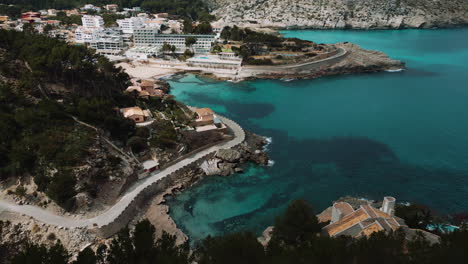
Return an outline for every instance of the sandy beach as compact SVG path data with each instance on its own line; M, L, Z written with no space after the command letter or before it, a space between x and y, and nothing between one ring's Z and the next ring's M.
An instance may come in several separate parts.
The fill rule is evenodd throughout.
M131 63L120 63L115 66L122 67L128 75L129 74L132 78L148 79L153 78L158 79L167 76L172 75L181 71L182 70L171 68L167 68L159 67L154 65L137 63L129 64Z

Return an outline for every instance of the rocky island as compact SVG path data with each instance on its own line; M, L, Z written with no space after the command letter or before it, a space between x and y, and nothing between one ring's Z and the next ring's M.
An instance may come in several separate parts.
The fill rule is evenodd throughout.
M328 1L316 0L278 0L272 1L254 0L229 1L225 0L207 0L214 10L213 14L219 17L221 23L252 27L295 28L338 29L386 29L450 27L468 24L468 2L464 0L390 0L332 0Z

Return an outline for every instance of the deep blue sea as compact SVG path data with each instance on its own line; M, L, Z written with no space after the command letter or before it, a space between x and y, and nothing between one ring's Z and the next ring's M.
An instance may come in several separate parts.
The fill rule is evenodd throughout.
M169 81L176 99L193 106L208 107L235 120L247 129L272 139L268 151L275 164L269 167L249 166L245 173L226 177L210 177L169 201L171 215L182 230L194 241L209 235L216 235L235 231L248 230L259 233L274 221L274 217L282 212L292 199L303 198L308 200L318 212L328 206L334 200L347 194L377 200L386 195L393 195L400 201L419 202L430 206L443 215L468 211L468 29L447 30L332 31L305 30L301 31L283 31L284 36L302 38L320 43L353 42L365 48L383 51L393 58L405 61L408 69L404 72L349 75L329 77L312 80L281 81L259 80L238 83L222 82L189 75Z

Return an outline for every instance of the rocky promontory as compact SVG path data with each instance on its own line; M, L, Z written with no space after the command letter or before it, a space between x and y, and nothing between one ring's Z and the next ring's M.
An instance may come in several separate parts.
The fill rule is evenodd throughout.
M219 77L230 78L239 80L260 78L265 79L310 79L332 75L360 73L367 73L387 71L399 71L405 69L405 63L399 60L392 59L384 53L379 51L364 49L357 45L347 42L330 45L340 51L336 55L317 61L313 61L287 65L267 66L245 66L234 76L217 76Z
M214 9L213 14L220 18L220 22L224 24L237 24L238 26L257 27L296 28L337 29L387 29L449 27L468 24L468 1L464 0L329 0L325 1L321 0L242 0L238 1L216 0L206 0Z

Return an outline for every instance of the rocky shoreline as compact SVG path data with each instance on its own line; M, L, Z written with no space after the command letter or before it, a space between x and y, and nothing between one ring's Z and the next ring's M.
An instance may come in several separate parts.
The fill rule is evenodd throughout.
M208 176L228 176L237 173L243 173L242 165L248 163L266 166L269 159L267 154L263 149L268 143L265 138L250 132L246 131L246 138L244 142L235 148L227 150L221 150L207 159L198 166L192 167L185 171L164 191L152 198L143 205L140 210L140 214L135 217L129 225L132 226L142 219L147 219L156 227L156 236L159 237L165 232L176 237L176 243L181 244L189 240L188 236L178 227L170 215L170 208L166 202L166 196L175 196L187 189L199 183L200 180Z
M325 76L362 73L371 73L387 71L400 71L405 69L405 63L399 60L394 60L384 53L379 51L364 49L357 45L352 43L345 42L334 44L336 47L346 50L346 54L340 57L315 65L293 68L295 67L268 66L264 67L248 66L235 74L223 74L204 72L183 72L197 74L219 80L237 81L261 79L313 79Z

